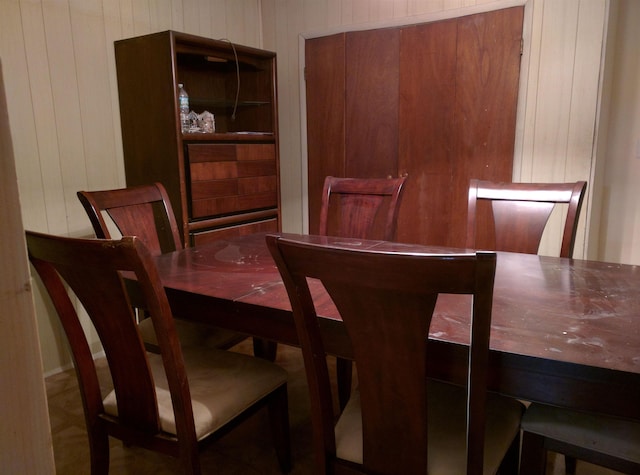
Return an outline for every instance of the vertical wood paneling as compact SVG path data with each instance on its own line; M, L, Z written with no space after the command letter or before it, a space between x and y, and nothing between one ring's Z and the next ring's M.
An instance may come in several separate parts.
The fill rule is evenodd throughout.
M459 7L459 0L416 0L410 3L410 10L411 14L418 14L442 11L447 9Z
M50 218L49 229L52 233L63 234L71 231L71 227L77 215L70 216L72 208L80 209L76 204L75 191L86 187L86 158L83 141L83 119L81 109L79 79L82 60L76 56L74 41L78 42L81 38L74 38L71 21L71 10L69 2L45 1L43 5L43 15L45 22L45 38L48 45L56 44L55 48L46 48L48 59L59 154L59 172L62 183L62 188L51 186L51 196L47 198L47 214ZM47 160L41 163L53 165L57 169L55 162ZM56 207L55 215L49 209L52 204Z
M123 38L135 36L134 30L133 17L133 0L120 0L121 27L121 33Z
M299 45L289 38L295 34L302 34L309 37L317 36L324 30L329 34L348 30L381 27L380 23L362 23L360 19L367 17L372 21L385 20L395 25L417 23L444 16L464 14L464 7L470 7L474 11L509 7L518 4L526 4L526 19L523 57L527 63L522 65L524 91L520 91L516 142L517 148L514 153L514 181L551 180L560 175L564 180L569 136L574 125L581 130L584 122L576 117L578 110L570 108L572 95L599 75L599 65L585 63L579 74L566 65L574 62L576 44L585 40L577 35L580 27L588 30L605 19L591 17L588 21L579 13L577 0L562 1L532 0L392 0L393 14L384 6L388 18L381 18L382 5L374 1L365 6L354 0L262 0L263 9L278 9L278 14L290 18L303 12L304 24L290 35L268 31L275 22L265 24L264 36L276 38L279 62L285 54L288 61L297 58ZM280 126L286 133L281 134L281 139L289 140L288 133L294 133L300 119L295 110L289 111L290 106L301 108L304 120L304 106L296 102L292 91L299 90L293 82L295 78L279 68ZM297 231L305 229L305 218L297 212L291 213L283 207L283 225L286 230ZM300 161L300 149L281 147L281 166L285 169ZM581 151L574 154L580 165L568 167L574 170L591 168L591 154ZM282 177L282 196L295 197L298 185L287 181ZM581 2L596 10L605 6L608 0L588 0ZM308 2L313 3L314 12L326 8L326 16L307 16ZM583 97L584 110L597 104L598 98L594 96ZM580 143L581 149L586 150L594 143L586 140ZM570 180L589 179L589 174L579 176L566 176ZM551 63L558 63L551 76L548 71ZM602 27L590 33L596 37L602 34ZM277 28L292 28L291 21L286 25L279 23ZM563 143L561 158L554 152ZM546 91L550 88L554 98L549 98ZM550 8L553 12L543 17L545 10ZM554 160L544 158L553 154Z
M304 7L303 22L304 28L311 30L325 28L330 22L328 17L329 9L328 2L319 2L315 0L305 0Z
M115 183L111 187L116 188L125 182L124 162L123 155L121 129L115 61L115 56L114 47L111 39L124 37L122 33L123 28L120 19L121 12L120 5L116 2L105 1L103 5L105 43L104 44L109 83L110 119L112 123L110 130L112 137L115 156L110 161L114 161L117 179ZM92 180L94 176L90 173L88 181L88 189L105 189L110 187L105 183L94 183Z
M317 234L319 227L319 214L324 177L331 175L345 176L344 166L345 162L345 60L345 34L338 34L307 41L305 45L307 62L306 67L307 100L308 106L307 110L308 176L308 207L311 211L309 217L309 232ZM325 137L332 137L332 140L324 140ZM335 58L343 58L338 62ZM322 103L315 103L316 99Z
M523 9L518 7L483 14L468 16L458 20L457 55L457 80L453 129L459 131L454 142L450 144L453 151L453 166L455 170L452 182L452 195L450 204L451 226L447 244L456 247L463 247L465 243L466 221L469 181L474 178L508 182L512 178L515 135ZM472 82L467 78L478 78Z
M349 25L353 24L358 23L356 19L354 19L353 4L353 0L342 0L340 8L341 8L340 23L338 24L345 25Z
M301 127L299 34L342 26L349 27L358 19L420 22L422 14L443 14L464 5L486 5L491 8L513 4L513 0L381 0L368 6L353 0L209 0L209 25L201 26L198 0L102 0L102 14L92 20L99 27L92 33L73 22L83 14L74 10L82 3L77 0L0 0L0 55L4 62L7 98L12 131L25 225L31 228L73 234L87 234L90 228L88 222L83 222L71 191L79 182L98 187L110 187L115 175L122 186L124 182L113 58L113 40L166 29L170 7L170 28L196 34L201 27L209 28L212 37L231 37L237 42L257 46L263 41L271 43L265 47L278 52L278 82L284 229L291 231L303 231L304 216L301 177ZM566 55L566 44L555 50L554 41L572 43L577 58L587 58L601 30L588 32L602 21L583 8L601 9L606 0L576 1L525 0L531 16L531 34L526 43L528 59L527 91L523 95L517 168L523 180L553 175L556 170L575 170L591 166L585 151L589 145L582 141L586 111L598 101L587 93L600 67L579 59L576 70L561 78L568 85L557 103L547 98L547 88L553 86L545 70L560 57L559 71L575 58ZM92 132L84 138L84 118L90 109L99 105L107 119L96 119L110 131ZM88 149L114 151L100 170L107 170L104 180L96 168L97 159L89 166L85 165ZM542 151L552 150L563 142L565 155L573 156L571 165L544 162ZM110 78L91 89L89 82L96 63ZM96 51L91 62L81 43L100 44L92 35L104 35L101 51ZM542 13L548 8L564 10L564 21L555 21ZM61 358L55 349L51 354L42 354L50 370ZM270 12L271 19L261 24L261 11ZM556 136L549 124L553 122L565 137ZM226 12L239 4L243 6L240 14ZM586 33L591 33L590 46L583 46ZM584 105L571 98L582 96ZM67 83L73 92L65 93ZM576 44L590 51L581 52Z
M392 18L394 15L394 7L393 3L383 0L379 0L371 5L371 17L373 21L378 21L383 20L387 18Z
M183 12L184 30L191 33L195 34L200 35L200 28L199 15L200 17L199 2L201 0L183 0Z
M327 20L326 25L327 27L341 24L342 17L341 4L341 0L325 0L324 2L327 6ZM288 3L291 3L287 0L284 0ZM314 1L310 0L308 1Z
M138 36L150 33L151 31L151 18L149 0L132 0L132 14L133 36Z
M198 26L197 30L199 35L204 36L210 37L212 33L211 22L210 23L211 13L211 4L210 0L198 0Z
M169 29L198 34L205 29L210 37L226 37L229 29L234 31L234 41L258 47L261 40L260 0L77 0L0 0L0 55L4 64L9 110L25 228L58 234L80 236L92 235L90 224L76 197L79 189L103 189L125 185L113 42L118 39ZM36 285L35 296L43 358L46 373L70 362L55 316L47 306Z
M371 14L371 7L374 2L366 0L351 0L351 23L363 23L372 21Z
M594 74L594 70L598 72L603 49L606 6L603 2L581 1L578 14L580 19L577 30L574 69L574 76L582 80L575 81L572 90L571 109L566 156L565 175L566 182L584 178L589 182L588 198L584 202L581 217L583 225L579 227L574 254L578 256L586 256L587 230L590 225L591 207L594 186L592 170L595 160L594 139L596 130L599 101L593 100L584 100L584 98L598 98L600 93L601 74ZM563 224L560 220L558 231ZM585 158L591 156L591 161Z
M400 131L399 156L399 171L402 175L409 173L403 196L403 202L416 203L413 207L401 206L399 215L397 236L400 241L409 242L417 235L424 237L425 242L447 244L451 218L449 211L450 201L451 178L454 174L451 150L454 134L453 130L455 101L449 99L455 98L456 76L456 48L457 26L455 21L443 21L437 23L403 27L401 42L400 83L404 85L400 97L399 127Z
M393 13L391 17L394 18L402 18L408 16L408 1L397 1L393 2Z
M212 3L212 7L210 13L211 16L210 19L212 30L216 32L216 39L227 38L228 36L227 20L226 9L226 0L214 0Z
M303 124L300 119L300 67L298 46L299 42L299 32L304 29L307 20L304 10L300 8L291 9L286 2L279 4L278 19L277 48L281 45L291 45L278 53L278 83L279 139L280 153L290 157L301 157L301 144L300 140ZM290 160L285 165L280 162L281 184L287 184L281 190L281 207L283 216L288 216L299 223L303 218L302 200L303 194L303 186L302 181L306 179L302 172L302 160ZM292 228L289 222L283 223L283 230L300 229L296 226Z
M55 127L50 126L55 123L47 60L44 50L45 40L40 3L31 2L20 5L15 1L14 8L3 9L3 15L0 20L6 20L0 27L0 34L2 49L0 53L5 66L7 102L12 130L16 167L21 193L24 226L29 229L40 229L47 224L47 209L44 205L48 180L58 180L53 185L61 190L60 171L53 170L53 176L43 175L41 160L49 161L59 166L58 148ZM39 91L35 100L33 91Z
M101 0L74 0L70 2L71 24L73 38L83 38L83 41L74 41L74 55L79 66L86 65L91 67L77 67L78 88L83 145L83 153L81 157L86 165L86 175L82 183L72 183L67 192L66 201L79 207L79 201L74 199L78 184L89 190L109 184L115 188L119 185L118 164L113 159L116 155L112 117L119 112L113 109L113 103L108 95L103 92L111 90L109 78L108 55L102 53L107 52L107 42L105 36L105 24ZM69 226L73 229L80 229L87 223L79 208L73 213L69 213Z
M574 78L574 66L579 0L571 0L562 2L545 1L543 16L543 32L541 46L541 63L538 76L538 96L536 116L545 120L536 120L535 136L534 140L537 145L534 151L535 160L532 170L532 180L541 180L552 181L564 178L564 159L558 159L566 154L569 120L571 108L571 91Z
M162 31L172 28L172 9L171 0L152 0L150 4L150 23L152 30Z
M254 31L257 29L257 25L250 29L247 29L247 24L246 26L243 9L241 3L232 3L227 4L226 11L226 20L227 36L231 41L238 42L238 37L246 38L249 31ZM255 45L252 41L250 45Z
M574 76L583 80L574 82L571 100L571 119L568 132L567 161L565 171L567 177L580 176L589 176L591 169L591 164L582 158L591 155L592 151L591 142L594 138L598 102L584 99L598 97L600 75L594 73L594 68L600 64L604 38L604 20L606 13L606 6L603 2L581 1L578 13L580 19L576 33L576 43L574 67Z
M610 85L607 91L607 98L610 102L609 121L608 128L602 127L606 135L599 158L604 172L602 178L602 201L601 224L598 229L593 230L598 236L602 245L595 257L608 261L640 264L640 209L637 189L640 177L640 87L640 31L637 27L640 22L640 3L635 0L624 0L617 3L614 22L617 27L612 34L614 40L607 48L615 53L606 67L611 72Z
M515 179L522 181L563 181L590 180L593 163L593 148L600 79L600 60L605 20L605 2L598 2L574 0L563 2L545 1L533 2L530 60L526 82L529 86L525 107L523 128L524 134L521 161L517 163ZM540 252L544 254L555 254L559 248L558 240L563 224L561 208L552 215L543 238ZM586 250L586 231L590 206L588 197L583 207L574 256L581 256ZM587 188L590 195L592 182Z
M346 115L345 119L346 161L346 176L362 176L383 178L396 175L398 168L398 146L399 134L398 129L399 97L400 31L396 29L383 29L348 33L346 41Z
M171 7L171 29L178 31L185 31L184 23L184 19L183 0L169 0Z
M49 40L47 29L55 30L55 18L65 19L65 12L68 26L68 11L54 6L57 14L51 16L51 21L47 23L47 4L41 5L31 2L23 11L25 52L29 66L29 76L31 91L31 97L38 144L38 154L43 202L38 204L44 208L46 219L39 223L26 223L38 229L45 227L61 234L68 233L68 226L65 218L66 210L64 199L64 184L62 177L64 165L60 155L78 150L79 140L74 144L72 140L57 123L67 104L56 101L56 95L64 81L51 68L51 62L59 61L63 66L67 64L69 57L62 54L65 47L69 47L69 43L49 54L47 47ZM68 112L72 117L79 118L77 94L77 84L74 77L70 78Z

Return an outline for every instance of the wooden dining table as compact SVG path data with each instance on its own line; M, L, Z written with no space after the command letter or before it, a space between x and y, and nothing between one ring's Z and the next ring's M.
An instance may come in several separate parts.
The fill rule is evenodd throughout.
M490 349L489 389L512 397L640 420L640 266L514 253L498 252L495 278ZM155 260L176 318L195 320L284 344L297 345L298 341L289 301L279 274L266 246L264 234L253 234L201 245L159 256ZM461 384L466 380L471 299L467 296L440 294L429 333L431 355L429 370L432 377ZM328 353L345 358L351 358L350 344L338 313L321 285L314 281L312 289ZM378 241L371 241L303 235L282 234L287 237L312 242L321 242L348 248L395 252L458 253L465 250Z

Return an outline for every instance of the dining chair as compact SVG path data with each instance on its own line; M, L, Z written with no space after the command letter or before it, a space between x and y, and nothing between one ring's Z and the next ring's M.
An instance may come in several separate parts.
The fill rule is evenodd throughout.
M522 425L523 433L521 475L542 475L546 473L548 450L565 455L566 473L576 473L576 460L582 460L623 473L635 475L640 474L640 422L621 419L603 415L558 408L544 404L532 403L527 409L523 417Z
M392 240L396 238L397 217L401 202L406 176L395 178L347 178L326 176L322 194L318 234L350 238ZM352 361L337 357L336 368L340 406L344 407L349 398L353 376Z
M77 195L89 218L97 238L109 239L113 237L108 224L112 221L120 234L124 236L137 236L142 239L151 253L157 255L178 250L183 247L176 219L169 199L164 187L160 182L154 184L100 191L79 191ZM227 330L198 323L181 320L176 320L176 326L182 346L205 345L227 349L246 338L246 336ZM141 318L139 324L142 337L149 349L157 349L156 334L152 326L152 319ZM110 221L106 220L103 212L109 216Z
M283 472L290 469L290 453L286 371L273 363L247 355L213 348L197 347L181 348L168 301L152 256L140 238L128 236L118 240L86 239L60 237L27 231L26 236L29 258L46 289L56 310L70 346L81 393L89 442L92 474L107 474L109 470L109 436L122 440L127 445L138 446L179 458L184 474L200 474L199 450L206 442L221 436L263 406L268 408L279 463ZM157 334L159 354L147 352L139 332L123 279L123 273L136 278ZM99 380L90 347L85 334L86 322L81 321L75 307L81 304L86 311L102 345L108 364L113 390L104 395ZM79 304L73 304L70 292L76 297Z
M347 249L340 245L316 244L268 234L267 244L280 272L290 300L306 371L310 396L316 473L439 474L495 474L502 462L504 473L516 473L518 464L519 428L523 405L518 401L487 392L489 340L496 254L491 252L460 254L441 254L392 253ZM458 386L429 379L427 372L430 357L428 333L437 298L442 293L469 294L470 340L468 366L460 370L464 381ZM336 424L324 341L318 322L313 296L323 299L323 290L330 296L342 319L358 370L359 383Z
M323 188L319 221L319 234L352 238L393 240L396 234L397 218L406 177L392 178L344 178L328 176L325 180Z
M580 181L573 183L507 183L484 181L472 179L469 185L466 248L487 249L533 254L537 254L542 236L548 220L555 206L564 203L568 205L566 215L559 257L572 257L575 242L578 220L586 188L586 182ZM486 202L490 207L482 207Z
M586 182L566 183L498 183L473 179L470 183L468 209L467 247L536 254L548 219L555 205L564 202L567 208L559 257L572 258L579 215L586 187ZM522 419L523 440L521 464L521 474L545 474L547 453L551 450L564 455L566 473L576 473L576 458L630 473L640 473L640 429L637 423L623 421L594 414L574 411L533 402L529 405ZM490 214L480 215L478 204L483 201L491 202ZM480 236L482 232L492 240L481 240ZM629 446L630 439L636 441Z

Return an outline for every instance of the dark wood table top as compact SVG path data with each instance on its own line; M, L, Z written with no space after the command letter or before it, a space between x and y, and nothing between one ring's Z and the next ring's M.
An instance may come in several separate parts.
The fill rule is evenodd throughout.
M640 267L599 262L499 252L497 258L491 341L491 389L517 397L640 419L640 316ZM256 234L186 249L158 257L157 264L176 317L201 321L289 344L297 343L289 302L279 275L266 247L263 234ZM468 339L470 298L461 296L445 295L440 297L430 330L434 353L432 375L457 382L464 382ZM314 292L322 326L328 337L328 351L349 358L350 349L337 312L319 285ZM328 238L332 244L383 251L464 252L459 250L396 243ZM312 241L327 239L314 236L288 235L297 238Z

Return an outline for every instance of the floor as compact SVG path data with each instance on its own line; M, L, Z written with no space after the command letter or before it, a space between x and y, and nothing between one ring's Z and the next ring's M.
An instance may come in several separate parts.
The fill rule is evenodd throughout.
M81 402L74 371L71 370L48 377L46 381L57 475L89 474L89 454ZM260 411L244 424L206 449L201 456L203 473L216 473L226 475L276 474L280 472L270 439L266 414ZM298 349L280 345L276 362L284 367L290 374L289 391L290 415L293 461L294 465L292 474L311 474L313 467L311 452L311 436L307 390L301 355ZM111 440L110 475L160 475L179 474L180 470L174 459L140 449L123 446L119 441ZM578 461L577 475L612 475L618 473ZM560 475L564 473L563 457L551 454L547 475ZM238 345L234 351L251 352L250 339ZM104 359L97 361L100 373L106 373L106 364Z

